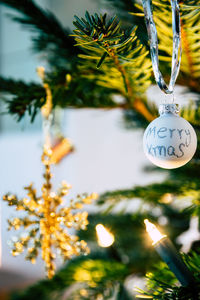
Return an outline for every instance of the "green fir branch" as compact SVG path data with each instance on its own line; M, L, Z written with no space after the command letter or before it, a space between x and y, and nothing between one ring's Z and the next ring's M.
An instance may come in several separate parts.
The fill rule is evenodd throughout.
M14 19L35 32L33 47L46 53L50 68L49 81L54 97L54 104L63 107L77 107L112 108L119 107L132 110L126 115L130 116L132 111L132 118L137 125L145 126L147 121L153 120L157 114L155 108L148 104L145 93L152 79L151 64L144 46L142 49L137 34L137 28L121 25L116 17L108 18L104 15L91 15L87 12L84 18L77 18L75 22L76 29L75 34L76 42L80 47L73 47L73 38L69 36L69 31L62 26L53 14L36 5L34 1L0 0L1 3L17 11L20 15ZM192 67L196 72L188 72L189 76L181 75L178 82L198 91L199 84L197 85L199 63L198 58L198 43L199 15L198 2L193 2L189 0L181 5L185 30L190 30L192 34L187 33L190 53L193 62ZM155 15L160 40L159 45L161 52L161 59L165 57L165 61L161 67L168 68L166 74L168 74L169 64L167 58L171 57L170 47L166 46L166 37L172 43L172 37L170 19L170 6L163 0L160 6L154 3ZM18 88L14 94L14 86L9 88L12 92L8 104L9 113L15 114L19 121L27 110L33 119L41 106L41 99L36 92L28 98L26 92L18 94ZM199 109L192 105L184 109L184 113L192 124L199 127ZM139 5L132 5L132 1L119 1L116 6L124 7L124 11L132 7L131 12L136 16L139 10ZM113 92L122 95L124 100L121 104L115 102L112 97ZM65 77L69 73L72 77L72 82L66 87ZM184 54L182 68L184 74L185 63ZM137 24L144 23L143 18L138 17L141 21ZM78 52L80 60L75 59ZM5 91L2 86L1 91ZM163 35L163 31L167 30Z
M175 196L183 196L185 192L193 188L196 189L196 185L194 188L194 183L186 182L181 185L179 181L171 181L167 180L167 181L160 183L156 183L145 186L135 186L134 188L130 189L107 192L101 195L97 202L100 206L106 203L108 205L115 205L121 201L137 199L141 199L146 202L149 203L153 204L162 203L163 197L167 194L172 194Z
M128 106L136 111L149 121L153 120L155 117L146 107L145 93L151 82L151 62L147 57L148 53L142 45L138 43L136 35L136 28L129 29L125 31L121 28L120 23L116 17L111 18L107 20L106 14L102 15L97 15L91 16L86 11L85 19L76 17L74 35L78 46L85 52L85 55L81 55L81 58L85 60L83 61L80 69L88 75L84 75L91 79L96 80L99 85L116 89L121 94L125 97ZM96 70L95 69L101 67L101 73L97 71L87 74L86 69Z
M64 108L68 107L73 108L102 108L106 109L117 108L123 108L125 103L117 103L111 94L111 90L97 86L92 80L86 79L80 83L79 76L76 72L71 77L70 83L66 81L66 74L65 70L63 72L47 74L47 82L49 83L53 97L53 107L58 106ZM28 113L31 117L31 121L34 121L35 117L40 111L40 109L44 104L46 100L46 94L44 88L39 84L33 82L27 83L20 80L16 80L8 78L0 77L0 90L2 94L2 100L6 103L7 111L19 121Z
M157 264L153 271L147 274L147 287L148 291L144 291L140 290L137 298L148 299L155 299L159 300L163 299L170 300L196 300L200 299L200 282L199 275L200 255L193 252L187 255L183 253L183 258L188 267L195 277L196 282L191 285L187 287L177 286L177 280L172 272L168 268L168 266L164 263ZM141 293L141 298L140 296Z
M68 299L73 299L77 296L84 300L84 296L80 293L84 289L87 295L86 299L92 299L100 293L105 300L109 296L114 296L113 294L130 299L124 287L126 278L134 274L139 273L144 275L147 270L151 270L158 258L156 253L151 244L151 241L144 238L145 231L143 221L147 217L157 222L157 218L153 217L151 214L141 214L107 215L95 214L89 216L89 226L87 231L79 231L79 237L88 241L91 246L91 252L87 257L81 256L70 261L55 275L51 281L43 280L23 291L14 294L12 299L22 300L27 299L31 300L36 298L43 300L51 300L56 298L60 299L64 293L66 294L68 289L74 291L72 294L68 293ZM95 226L99 223L103 224L115 235L115 242L112 247L104 248L100 248L97 243L95 232ZM169 228L177 234L173 238L175 239L181 232L187 228L188 222L183 227L177 226L177 220L175 216L176 222L170 223ZM179 219L184 224L185 220L183 216ZM130 230L127 232L127 225ZM165 278L168 271L165 272ZM70 289L73 285L74 289Z
M147 52L141 52L141 45L135 42L136 41L135 28L125 31L125 32L121 30L120 23L115 16L107 21L106 14L91 16L86 12L86 19L79 19L77 16L74 25L78 28L74 30L75 34L76 45L82 48L86 52L87 56L81 56L82 58L89 59L90 65L94 60L97 67L99 68L104 61L111 68L113 65L113 72L116 68L119 74L120 72L122 77L122 82L125 88L120 90L124 95L128 94L129 101L133 100L133 92L131 84L131 78L136 72L138 77L139 82L135 80L137 87L145 83L148 79L147 73L152 69L145 59ZM142 72L141 74L136 66L140 65L145 64L145 81L142 77ZM103 72L103 76L107 74L107 72ZM137 92L141 94L141 89Z
M78 54L74 46L74 42L73 38L69 36L71 30L64 28L60 22L53 13L48 10L44 9L38 5L32 0L0 0L0 4L6 5L16 11L19 15L11 15L11 18L15 21L21 24L29 30L34 31L34 34L32 38L33 42L33 49L37 52L45 52L47 60L51 59L51 64L53 59L59 60L59 57L66 61L70 62L69 56L74 57Z
M199 1L184 1L184 3L180 3L181 21L182 51L183 50L181 62L180 74L177 79L177 83L189 87L193 91L199 93L200 91L199 85L200 69L200 62L198 53L200 48L199 42L200 30L200 16ZM161 62L160 65L162 72L167 80L169 79L171 65L172 49L173 39L170 2L153 0L153 15L157 30L159 42L159 58ZM141 18L144 19L143 13L143 9L141 5L135 4L136 10L139 9L141 13ZM133 12L133 15L138 14L135 12Z
M139 10L135 4L138 2L134 0L117 0L119 1L111 0L106 0L105 3L106 7L108 7L108 11L111 10L115 12L122 22L122 28L127 28L135 25L137 26L136 30L136 34L139 39L143 45L147 46L148 44L148 40L145 23L143 19L137 15L141 13L140 8Z
M14 116L19 122L23 118L26 112L31 116L31 121L34 121L34 119L39 110L45 102L45 91L42 86L33 82L27 83L21 80L16 80L9 78L0 77L0 92L4 95L5 99L4 100L6 104L8 110L10 114Z
M93 254L86 257L83 256L73 259L55 275L51 281L45 280L39 282L25 290L21 292L16 292L11 296L11 300L23 300L27 299L32 300L37 298L39 300L52 300L56 298L60 299L72 284L75 288L71 290L73 291L68 293L68 299L74 299L75 295L79 295L80 299L92 299L92 297L101 293L105 293L106 290L108 294L118 282L123 282L123 279L127 276L128 272L127 266L122 263L111 260L100 254ZM88 298L82 297L80 293L80 289L88 290Z

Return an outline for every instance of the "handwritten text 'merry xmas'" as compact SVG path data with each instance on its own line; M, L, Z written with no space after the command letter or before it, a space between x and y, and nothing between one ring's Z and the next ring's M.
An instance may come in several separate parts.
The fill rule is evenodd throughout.
M170 140L170 139L174 138L176 139L176 145L168 145L170 146L162 145L149 144L147 143L146 145L148 150L148 154L154 156L152 157L161 156L174 156L178 158L180 158L184 156L184 149L190 145L191 141L191 134L189 129L176 129L164 127L157 128L156 126L149 128L146 134L146 139L152 137L164 142L166 138ZM174 139L173 140L174 143Z

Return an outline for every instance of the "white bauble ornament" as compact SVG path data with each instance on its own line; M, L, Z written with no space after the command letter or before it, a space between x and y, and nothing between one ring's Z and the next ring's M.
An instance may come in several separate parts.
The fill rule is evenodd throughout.
M175 104L162 104L159 108L160 116L150 123L146 129L144 135L143 139L143 143L144 151L148 159L154 164L162 168L171 169L180 167L184 165L191 160L196 150L197 144L197 139L196 134L193 128L189 122L183 118L178 115L178 106Z

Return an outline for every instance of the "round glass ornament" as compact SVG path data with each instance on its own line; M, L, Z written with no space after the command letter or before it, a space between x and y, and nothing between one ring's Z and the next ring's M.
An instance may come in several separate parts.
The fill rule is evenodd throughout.
M144 133L143 142L144 153L151 162L157 166L167 169L172 169L180 167L184 165L191 160L196 150L197 144L197 139L196 134L193 128L189 122L183 118L178 115L179 111L177 104L171 103L173 104L161 104L159 108L160 116L151 122L146 129Z

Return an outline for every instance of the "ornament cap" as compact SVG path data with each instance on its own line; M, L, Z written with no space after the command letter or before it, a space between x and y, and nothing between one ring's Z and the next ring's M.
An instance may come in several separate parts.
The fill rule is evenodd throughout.
M179 111L179 105L175 103L167 103L165 104L161 104L159 107L159 114L161 115L171 113L175 115L178 115Z

